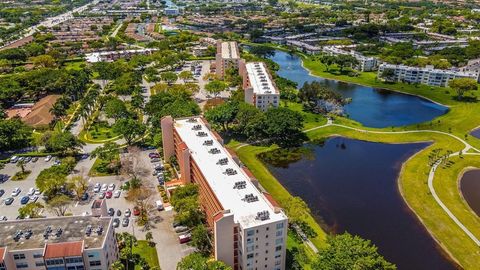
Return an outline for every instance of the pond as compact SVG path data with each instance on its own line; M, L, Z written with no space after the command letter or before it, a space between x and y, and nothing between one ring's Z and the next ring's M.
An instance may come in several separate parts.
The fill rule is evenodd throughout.
M466 172L465 172L460 181L460 189L463 196L472 210L480 217L480 170L471 170Z
M379 128L393 126L402 126L426 122L444 114L448 111L447 107L441 105L419 97L392 91L374 88L355 84L320 78L309 74L309 71L303 67L301 59L297 56L282 51L276 50L275 55L269 58L280 65L280 69L278 75L294 81L301 87L305 82L320 81L327 87L337 92L347 98L352 98L352 102L345 106L345 112L350 118L359 122L365 126Z
M403 162L417 152L426 147L429 143L399 144L383 144L349 139L341 137L333 137L320 144L307 144L300 153L292 151L266 153L261 157L271 172L292 195L301 197L309 206L318 222L328 231L335 233L348 232L370 240L379 247L379 252L400 269L440 269L457 269L445 256L405 203L398 190L397 179Z

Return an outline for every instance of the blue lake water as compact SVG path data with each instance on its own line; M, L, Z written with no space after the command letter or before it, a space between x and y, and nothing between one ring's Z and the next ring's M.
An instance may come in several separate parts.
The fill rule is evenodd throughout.
M402 126L426 122L444 114L448 111L448 108L425 99L419 97L386 90L380 89L316 77L309 74L309 71L304 68L299 57L282 51L276 51L274 56L269 58L281 66L278 75L296 82L300 88L305 82L320 81L327 87L334 90L345 97L352 98L352 102L345 106L345 112L350 118L359 122L365 126L379 128L393 126Z
M453 270L457 267L445 256L434 240L414 215L404 201L398 189L397 179L403 162L417 152L426 147L429 143L399 144L387 144L367 142L339 137L326 139L324 145L308 144L300 157L293 161L286 162L281 156L275 155L269 159L261 158L275 177L292 195L301 197L309 206L317 220L327 230L333 233L342 233L346 231L372 241L387 260L396 264L399 270Z

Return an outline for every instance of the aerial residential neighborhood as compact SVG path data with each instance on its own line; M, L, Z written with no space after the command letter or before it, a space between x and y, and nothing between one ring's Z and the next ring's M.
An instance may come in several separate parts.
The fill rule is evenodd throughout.
M6 0L0 2L0 270L28 269L109 270L327 270L340 269L421 270L480 269L480 34L480 4L476 1L300 0L236 1L146 0Z

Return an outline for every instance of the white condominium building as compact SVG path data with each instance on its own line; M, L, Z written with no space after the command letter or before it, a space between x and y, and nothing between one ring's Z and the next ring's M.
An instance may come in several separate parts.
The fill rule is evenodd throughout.
M479 74L475 72L463 72L459 71L449 70L434 69L433 66L428 66L424 68L420 67L415 67L400 65L384 64L379 65L378 73L378 77L382 78L385 70L393 70L393 75L387 79L393 81L411 83L418 83L432 86L447 87L449 81L456 78L471 78L478 81L479 77Z
M286 243L288 219L282 210L269 194L261 191L258 187L258 182L247 168L242 165L237 157L223 146L223 140L217 133L210 129L209 123L202 117L197 117L177 119L167 116L161 120L164 155L166 160L176 156L180 170L180 179L174 181L184 183L194 183L198 185L200 203L205 212L207 221L213 232L214 237L213 241L215 259L224 262L235 270L285 270Z
M243 78L243 87L245 94L245 102L251 104L264 111L271 107L278 107L280 100L280 94L264 62L252 62L247 64L241 63L240 68L240 74Z
M40 218L0 222L0 270L26 269L33 270L59 270L63 269L74 270L102 270L109 269L111 265L119 256L111 217L75 216L68 217Z
M351 51L347 51L335 46L326 46L324 47L323 48L323 52L327 54L336 56L339 55L350 55L354 57L358 61L358 65L352 68L354 68L360 71L365 72L376 70L378 65L378 61L377 58L373 57L367 57L359 53L352 50Z
M224 77L226 71L230 68L238 68L240 60L241 60L240 55L239 49L237 43L233 41L224 42L219 40L217 43L216 66L216 73L220 78Z

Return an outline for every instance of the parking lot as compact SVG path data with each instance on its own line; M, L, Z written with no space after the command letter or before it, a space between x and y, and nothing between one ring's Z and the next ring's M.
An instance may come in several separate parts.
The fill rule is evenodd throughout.
M162 269L175 269L177 262L186 255L193 252L193 248L185 244L181 245L178 240L178 236L174 231L172 224L173 222L174 212L169 206L166 210L159 211L155 209L150 212L151 230L156 245L160 263ZM0 189L4 189L5 193L0 199L0 216L5 216L9 220L17 219L18 214L18 210L21 206L20 199L25 196L30 188L35 187L35 179L42 170L54 165L54 161L46 162L42 157L35 163L27 163L24 169L33 171L25 180L19 181L14 181L8 180L0 185ZM130 177L120 175L118 176L90 177L88 179L89 186L88 191L88 199L83 201L78 201L74 200L68 210L74 216L90 214L93 200L99 199L101 192L94 192L94 187L97 183L101 186L114 184L116 189L112 190L114 194ZM132 213L129 219L128 226L123 226L122 221L125 217L125 210L130 209L133 213L134 203L125 199L126 191L120 191L120 195L117 199L113 194L111 198L106 198L107 208L113 208L115 212L113 217L120 219L120 226L114 229L118 232L128 232L135 235L139 239L145 239L146 232L144 228L136 225L136 218ZM153 174L153 166L148 155L152 150L136 153L135 158L140 172L138 175L142 180L142 188L153 190L152 195L149 201L154 204L157 200L161 200L160 194L157 191L158 180ZM88 158L79 161L73 173L82 175L88 178L88 172L94 161ZM21 169L12 163L8 163L0 173L12 176ZM17 187L21 189L21 193L14 198L14 202L9 206L4 203L5 198L10 197L13 190ZM44 208L41 215L46 216L56 216L50 211ZM40 194L38 202L45 204L45 202ZM127 158L130 153L123 153L121 158ZM117 215L117 210L120 210L120 215Z

